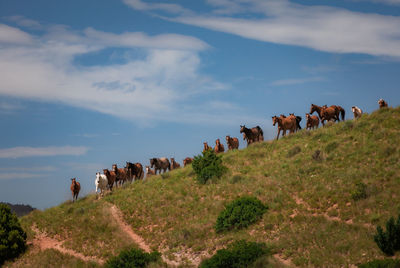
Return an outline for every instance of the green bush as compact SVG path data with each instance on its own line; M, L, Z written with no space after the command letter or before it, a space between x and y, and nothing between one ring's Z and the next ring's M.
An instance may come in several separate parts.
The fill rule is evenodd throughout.
M243 268L248 267L258 259L270 253L265 244L265 243L248 242L241 240L233 243L229 245L227 249L222 249L217 251L216 254L209 259L202 261L199 268L224 268L228 267L233 268Z
M5 260L12 259L16 257L21 253L25 251L26 247L26 240L27 236L25 232L21 227L17 217L14 213L12 213L8 205L0 204L0 266Z
M367 186L366 184L361 182L357 182L356 184L355 182L355 189L351 192L351 196L353 200L357 201L358 200L367 198Z
M382 260L374 260L364 264L358 265L359 268L400 268L400 260L390 259L386 259Z
M204 152L201 157L201 155L195 156L195 157L192 163L192 167L196 174L196 179L199 183L204 184L209 180L213 178L219 178L225 173L226 169L222 164L221 157L216 155L216 153L212 150L208 150Z
M216 222L215 229L217 233L234 229L239 229L244 228L262 218L263 215L268 208L268 207L255 197L245 197L247 196L236 199L232 202L226 206L225 210L222 211L218 217Z
M377 232L374 237L374 240L378 246L386 255L393 256L395 252L396 251L400 250L400 214L396 222L392 216L387 222L386 225L386 231L383 231L382 227L380 226L377 227Z
M130 249L121 251L119 255L111 258L106 262L105 267L108 268L128 268L146 267L149 263L153 262L157 262L160 258L161 254L158 252L146 253L140 249Z

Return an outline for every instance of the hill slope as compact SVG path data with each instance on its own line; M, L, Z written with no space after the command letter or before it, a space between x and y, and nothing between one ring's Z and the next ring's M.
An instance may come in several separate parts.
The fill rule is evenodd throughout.
M33 226L50 237L64 242L62 246L85 255L104 260L133 244L109 213L113 204L123 212L125 222L153 249L159 250L165 258L185 266L197 265L204 257L212 255L215 251L238 239L265 242L272 247L276 258L287 264L304 267L339 266L348 266L384 257L373 241L372 237L378 224L383 225L390 216L396 216L400 209L400 108L379 110L356 121L349 120L313 131L303 131L280 140L255 144L246 149L223 154L223 163L230 169L218 182L202 185L196 184L191 167L178 170L141 182L137 182L107 195L98 201L95 196L89 196L73 204L69 202L42 212L36 211L22 218L23 227L29 230L30 239L34 237ZM244 230L218 234L213 229L217 216L227 203L241 195L254 195L268 205L269 209L258 223ZM32 249L10 266L19 266L28 260L39 267L45 253ZM65 258L60 253L48 252L59 263L75 266L69 261L80 262L80 266L97 266L97 263ZM367 197L354 201L354 194L360 182L366 185Z

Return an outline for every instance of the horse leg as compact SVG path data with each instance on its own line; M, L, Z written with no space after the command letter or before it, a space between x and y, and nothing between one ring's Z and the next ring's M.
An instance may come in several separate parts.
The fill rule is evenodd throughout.
M278 132L276 140L278 140L280 133L280 129L278 127Z

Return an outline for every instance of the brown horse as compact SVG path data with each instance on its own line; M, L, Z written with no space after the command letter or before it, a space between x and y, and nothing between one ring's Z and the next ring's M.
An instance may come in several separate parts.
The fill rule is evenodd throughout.
M209 150L212 150L212 147L209 146L207 142L203 142L204 147L203 148L203 153Z
M165 173L167 169L170 170L170 163L168 158L162 157L164 158L154 158L150 159L150 165L152 169L154 165L155 171L155 173L156 175L158 170L161 175L161 169Z
M234 137L235 138L231 138L228 134L226 137L226 141L228 146L228 150L238 149L239 145L239 143L238 139Z
M352 106L352 110L354 117L354 119L360 118L362 116L363 112L360 108L356 106Z
M134 181L137 179L143 179L144 175L143 167L141 163L135 163L135 164L128 162L126 162L125 170L127 171L127 177L129 181Z
M300 116L295 116L294 113L290 113L289 116L291 116L295 117L296 121L296 133L297 131L302 129L300 125L300 123L302 119L302 117ZM280 115L283 116L285 115Z
M388 103L384 100L382 98L378 101L379 107L380 109L386 107L388 107Z
M306 124L306 129L310 129L310 130L315 128L319 128L318 127L320 121L318 117L318 116L313 115L312 117L311 115L307 113L306 116L307 123Z
M127 171L125 168L119 168L118 169L117 164L113 164L112 169L115 172L116 176L116 184L122 185L128 180L128 176Z
M189 157L186 157L183 161L184 167L187 167L185 166L193 162L194 159Z
M116 177L117 177L114 171L110 171L107 169L103 169L104 176L105 174L106 176L108 181L108 185L111 191L112 191L113 186L116 181Z
M219 138L218 140L217 138L216 143L216 147L215 145L214 150L216 154L221 153L225 151L223 143L222 145Z
M240 133L244 133L244 139L247 139L247 146L253 142L262 141L264 140L263 136L263 132L261 128L258 126L254 127L250 129L245 127L245 125L241 125L240 128Z
M180 164L177 162L176 162L174 158L169 159L172 161L170 163L171 167L170 165L170 170L171 170L175 169L180 168Z
M286 134L286 132L288 129L290 133L294 133L296 128L296 119L294 116L290 116L285 118L281 116L282 117L272 116L273 126L275 126L277 122L278 126L278 132L277 137L276 139L278 140L280 133L281 129L283 132L283 136L287 135Z
M80 189L80 183L76 181L76 178L71 178L71 184L70 188L72 193L73 200L72 198L73 203L76 199L77 200Z
M320 118L322 124L324 127L324 122L325 120L329 121L332 119L334 119L336 121L340 120L339 119L339 110L336 106L332 106L328 107L326 105L323 107L313 104L311 104L310 113L311 115L313 112L317 112Z
M145 169L146 167L146 175L147 173L146 178L147 178L151 176L155 175L155 171L150 168L150 166L146 166Z

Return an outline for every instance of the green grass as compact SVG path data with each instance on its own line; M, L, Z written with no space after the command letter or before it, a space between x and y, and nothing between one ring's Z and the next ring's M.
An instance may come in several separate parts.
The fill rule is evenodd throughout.
M112 223L108 221L107 206L112 203L122 210L125 219L150 246L172 260L176 260L189 267L197 255L209 256L233 241L243 239L256 242L265 242L273 251L290 260L294 264L301 267L348 266L384 257L372 238L377 225L384 225L384 221L400 211L400 108L379 110L356 121L349 120L312 131L303 130L279 140L253 144L249 148L223 154L222 159L228 171L217 181L203 185L196 183L191 166L173 171L163 177L155 176L148 180L137 182L100 200L91 196L74 204L69 203L22 218L23 226L28 227L33 223L51 235L58 234L69 240L68 246L82 253L106 258L117 254L117 250L125 247L130 243ZM269 209L259 222L245 229L216 235L213 227L219 214L229 202L245 195L252 195L268 205ZM355 200L352 196L356 183L364 183L367 187L367 197ZM315 161L312 156L317 150L321 151L321 160ZM98 230L92 230L93 224L99 224Z

